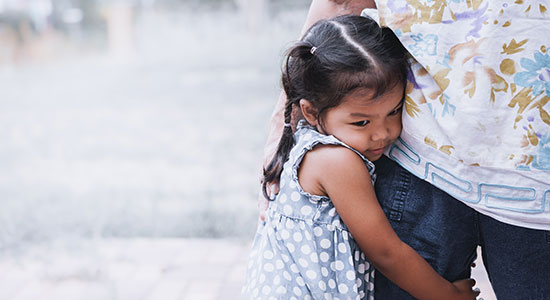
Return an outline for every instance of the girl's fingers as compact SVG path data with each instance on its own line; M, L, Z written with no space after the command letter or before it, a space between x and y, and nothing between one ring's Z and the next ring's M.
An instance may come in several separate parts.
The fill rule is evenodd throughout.
M479 296L481 291L480 290L480 289L476 287L477 288L473 288L472 290L474 294L476 297ZM476 283L474 279L472 279L473 285L472 283L472 288L475 284ZM477 300L484 300L481 298L479 299Z

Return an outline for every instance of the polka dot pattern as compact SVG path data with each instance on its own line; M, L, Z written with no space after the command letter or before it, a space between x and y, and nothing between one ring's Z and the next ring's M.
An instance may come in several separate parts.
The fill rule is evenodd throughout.
M285 164L281 179L281 189L275 200L271 203L264 223L259 226L253 245L249 260L246 281L242 292L250 299L374 299L374 269L368 262L339 216L331 201L327 197L311 195L302 190L297 180L297 168L306 152L318 143L344 145L333 137L321 135L310 127L301 122L296 135L296 145L291 152L289 159ZM364 160L372 175L374 168L371 162Z

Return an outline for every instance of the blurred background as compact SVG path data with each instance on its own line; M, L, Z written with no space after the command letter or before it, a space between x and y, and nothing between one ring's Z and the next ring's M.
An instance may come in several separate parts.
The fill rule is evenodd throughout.
M284 49L297 38L309 6L307 0L0 0L0 299L238 299L246 258L258 219L257 201L260 164L270 116L280 90L279 75Z
M251 234L257 215L255 204L263 145L266 136L268 119L279 92L279 73L284 47L297 36L309 1L276 2L253 0L196 0L1 0L0 5L0 183L0 249L6 250L60 238L123 237L243 237Z
M311 0L0 0L0 300L180 300L239 299L249 250L258 219L257 199L260 168L269 119L280 90L279 75L284 51L299 35ZM486 300L494 299L479 262L476 275Z

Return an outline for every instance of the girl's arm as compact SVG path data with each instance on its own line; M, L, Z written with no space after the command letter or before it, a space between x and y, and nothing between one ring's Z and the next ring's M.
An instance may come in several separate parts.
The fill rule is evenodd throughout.
M301 33L302 34L312 25L316 22L322 19L326 19L340 15L349 14L359 15L364 8L376 8L374 0L313 0L311 4L304 24ZM270 126L268 137L264 150L264 158L263 165L266 166L271 160L276 150L278 142L283 130L283 122L284 104L286 100L286 95L282 92L279 97L278 101L271 117Z
M313 194L328 195L333 202L339 214L368 259L376 268L381 273L416 298L425 300L456 299L475 299L478 293L471 290L474 280L457 281L453 284L446 280L433 270L429 264L409 246L400 240L393 230L379 204L374 191L368 171L361 159L357 154L346 148L339 146L319 146L307 153L300 167L298 176L300 184L304 190Z

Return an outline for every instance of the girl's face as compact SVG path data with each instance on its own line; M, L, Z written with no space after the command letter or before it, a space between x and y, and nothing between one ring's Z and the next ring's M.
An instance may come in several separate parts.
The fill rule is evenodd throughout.
M403 105L404 87L401 83L390 90L374 99L372 97L372 91L363 89L350 93L343 98L341 104L327 110L322 118L322 127L317 121L316 127L322 133L334 136L346 144L362 153L367 158L372 161L379 159L387 147L395 141L399 136L402 128L401 115Z

